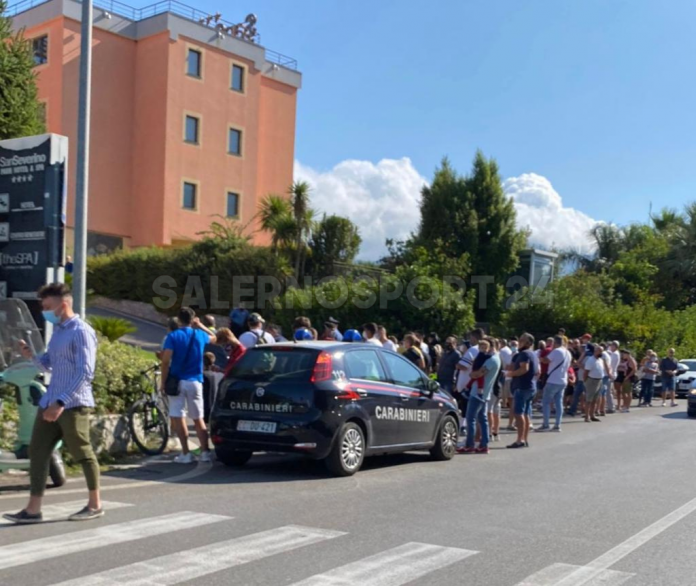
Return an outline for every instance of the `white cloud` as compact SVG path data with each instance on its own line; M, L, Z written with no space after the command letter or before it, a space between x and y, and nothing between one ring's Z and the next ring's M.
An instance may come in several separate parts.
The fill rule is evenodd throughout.
M541 245L547 248L572 249L587 253L592 252L592 244L588 232L598 221L571 207L564 207L561 197L555 190L547 178L533 173L527 173L505 180L503 186L506 193L513 198L517 214L517 223L519 227L527 227L531 230L530 243L534 245Z
M385 159L376 164L368 161L347 160L322 173L295 161L295 180L307 180L312 186L311 198L313 207L321 212L346 216L358 225L363 242L359 258L375 260L386 254L385 239L390 238L398 240L407 238L418 226L420 218L419 208L421 188L429 182L414 167L409 158ZM527 173L504 181L505 192L514 199L518 227L531 229L530 243L548 248L573 249L583 252L591 252L592 248L588 232L598 222L575 208L564 207L561 197L545 177L532 173Z
M359 258L375 260L386 254L385 239L390 238L398 240L407 238L411 232L417 228L420 218L419 202L421 187L428 182L413 166L409 158L395 159L385 159L376 164L368 161L350 160L343 161L327 172L318 172L295 161L295 179L308 181L312 187L311 198L313 207L322 212L349 217L359 228L363 242L361 248Z

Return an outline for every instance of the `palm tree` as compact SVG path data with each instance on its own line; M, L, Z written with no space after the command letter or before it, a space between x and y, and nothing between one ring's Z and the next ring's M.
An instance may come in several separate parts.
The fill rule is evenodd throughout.
M684 217L679 212L672 208L664 207L659 214L652 214L651 217L655 230L661 233L670 234L676 229L684 225Z
M295 221L296 232L295 237L295 278L299 281L301 265L306 253L306 244L310 236L315 213L310 207L310 185L305 181L296 181L291 186L289 192L291 196L292 208L293 217Z
M291 239L290 235L295 233L292 211L292 207L287 198L273 194L269 194L261 201L257 215L262 230L271 234L272 241L271 248L277 256L279 245L287 245Z

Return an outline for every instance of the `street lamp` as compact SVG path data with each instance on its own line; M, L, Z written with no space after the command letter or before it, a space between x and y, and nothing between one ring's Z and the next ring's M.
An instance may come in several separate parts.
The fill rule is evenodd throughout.
M77 138L77 163L75 201L74 258L73 282L75 311L84 318L86 301L86 273L89 161L91 78L92 37L92 17L93 11L92 0L82 0L80 69Z

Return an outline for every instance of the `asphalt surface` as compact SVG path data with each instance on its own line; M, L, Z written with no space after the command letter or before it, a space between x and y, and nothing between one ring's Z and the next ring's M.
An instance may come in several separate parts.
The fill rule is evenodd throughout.
M134 333L123 336L120 340L131 345L138 346L150 352L154 352L160 349L162 341L167 332L166 328L155 323L139 319L135 317L106 309L94 307L89 307L86 312L88 316L115 317L125 319L133 324L136 329Z
M160 462L108 474L102 497L112 505L103 519L86 523L53 522L37 526L0 526L0 584L34 586L69 583L73 586L129 584L360 586L438 585L443 584L499 586L617 586L684 586L696 583L696 471L694 464L696 421L686 419L684 401L675 409L657 407L608 416L600 423L584 423L580 418L565 421L562 434L535 434L529 449L505 450L507 434L489 455L462 455L446 463L430 462L426 454L415 453L367 460L365 469L350 479L329 478L321 464L295 457L259 455L240 471L217 464L182 466ZM84 497L82 480L49 491L46 501L60 515L79 506ZM25 494L0 493L0 511L17 510L24 504Z

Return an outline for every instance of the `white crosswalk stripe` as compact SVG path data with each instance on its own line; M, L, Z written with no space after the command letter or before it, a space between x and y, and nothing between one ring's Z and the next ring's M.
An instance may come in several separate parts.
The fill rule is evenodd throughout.
M174 533L181 530L202 526L231 519L232 517L184 511L184 512L126 522L33 540L0 547L0 570L37 562L112 545L159 535Z
M545 568L519 583L515 586L555 586L565 580L572 576L585 586L619 586L635 575L635 574L611 570L606 569L598 572L594 568L567 564L558 563Z
M291 586L400 586L411 582L423 576L472 556L478 552L469 550L418 543L408 543L338 568L323 574L316 575Z
M223 542L163 556L144 562L140 562L91 575L66 581L54 586L171 586L234 567L345 535L343 532L297 526L286 526Z
M42 509L44 521L51 521L64 520L70 515L78 511L83 508L86 502L83 499L78 501L72 501L50 505L46 505ZM121 508L135 506L130 503L123 503L111 501L102 501L102 505L103 509L109 511ZM5 513L16 513L17 509L0 512L0 525L7 524L13 524L9 521L6 521L1 518Z

